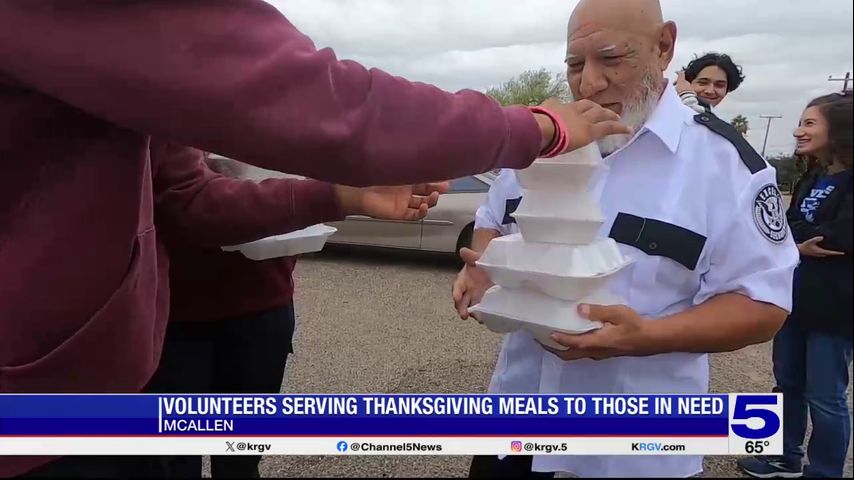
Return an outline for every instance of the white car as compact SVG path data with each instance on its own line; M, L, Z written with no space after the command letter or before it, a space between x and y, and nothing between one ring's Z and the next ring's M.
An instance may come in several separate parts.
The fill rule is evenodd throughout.
M449 192L441 196L437 205L431 209L424 220L412 222L379 220L362 216L351 216L340 222L327 223L339 230L328 239L328 244L342 244L456 254L461 247L470 246L476 211L485 200L489 189L496 176L493 172L460 178L452 181Z

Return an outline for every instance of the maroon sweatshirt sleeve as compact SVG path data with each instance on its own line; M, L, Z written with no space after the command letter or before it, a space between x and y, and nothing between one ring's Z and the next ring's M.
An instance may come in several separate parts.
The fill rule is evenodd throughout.
M259 182L231 178L217 173L206 166L203 153L197 149L170 144L155 144L151 145L152 163L156 169L154 179L154 197L157 227L172 240L193 246L214 247L244 243L269 236L287 233L320 223L345 219L332 185L314 180L270 179Z
M542 136L532 115L522 107L504 108L482 93L466 90L454 94L337 58L331 49L318 49L271 5L259 0L104 1L68 0L7 0L0 3L0 71L13 80L115 124L267 168L349 185L401 184L450 179L501 167L524 168L536 159Z

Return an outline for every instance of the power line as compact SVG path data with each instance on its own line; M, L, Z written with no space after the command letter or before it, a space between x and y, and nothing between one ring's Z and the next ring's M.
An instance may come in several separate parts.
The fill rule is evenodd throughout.
M843 88L843 92L845 92L849 91L849 86L848 88L849 83L852 79L851 76L851 72L846 72L845 77L843 78L835 78L831 75L828 79L829 82L835 82L840 81L844 82Z
M771 123L773 119L779 119L784 117L781 115L760 115L760 118L766 119L768 120L766 130L762 151L762 157L765 158L766 152L767 143L770 130Z

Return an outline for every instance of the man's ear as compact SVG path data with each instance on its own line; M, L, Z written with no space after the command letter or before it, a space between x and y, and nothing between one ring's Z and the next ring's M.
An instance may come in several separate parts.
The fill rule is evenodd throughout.
M674 21L668 21L663 24L661 28L658 42L659 56L659 66L662 71L666 71L674 57L677 35L677 27Z

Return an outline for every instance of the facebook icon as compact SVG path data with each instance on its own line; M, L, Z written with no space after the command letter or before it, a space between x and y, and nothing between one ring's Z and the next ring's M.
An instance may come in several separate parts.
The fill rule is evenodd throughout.
M345 452L348 450L348 446L347 442L343 441L341 441L337 443L337 450L340 452Z

